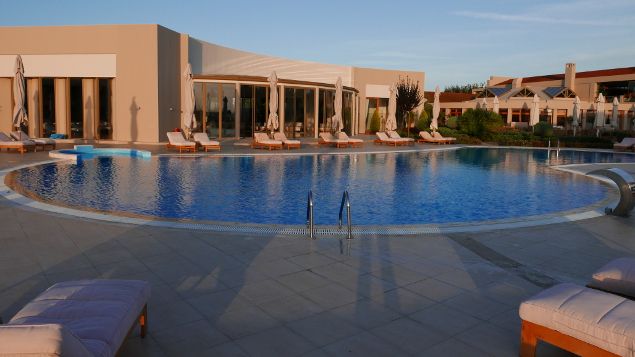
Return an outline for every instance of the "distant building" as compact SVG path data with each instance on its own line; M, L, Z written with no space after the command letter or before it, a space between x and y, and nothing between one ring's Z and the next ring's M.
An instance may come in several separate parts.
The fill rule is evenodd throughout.
M199 130L205 130L211 137L224 138L251 137L255 131L263 130L268 113L269 87L267 78L272 71L277 71L280 127L290 137L316 137L320 131L330 130L330 119L334 113L334 84L340 76L344 85L342 113L346 133L353 134L366 131L367 123L379 102L388 101L390 86L406 75L424 85L424 72L372 69L292 60L246 52L208 43L157 25L94 25L89 26L0 27L0 131L12 131L12 114L14 102L12 91L13 72L16 55L21 55L24 63L27 95L26 105L29 117L28 134L34 136L48 136L52 133L67 134L71 139L153 143L166 141L166 132L180 126L184 73L187 63L191 63L194 75L196 104L195 113Z
M469 108L480 108L484 101L487 109L492 110L494 98L499 98L499 113L509 126L518 127L528 126L531 105L535 94L539 96L540 120L549 122L554 125L569 128L571 124L567 118L572 116L574 97L579 96L581 103L582 128L596 127L595 118L598 94L602 93L605 98L604 112L606 122L598 126L610 126L614 98L618 98L618 122L615 129L632 129L635 116L635 67L576 72L576 64L568 63L565 67L565 72L560 74L545 75L522 78L491 76L485 87L471 94L457 93L442 93L440 97L441 107L447 117L458 116ZM426 91L426 97L431 104L434 93Z

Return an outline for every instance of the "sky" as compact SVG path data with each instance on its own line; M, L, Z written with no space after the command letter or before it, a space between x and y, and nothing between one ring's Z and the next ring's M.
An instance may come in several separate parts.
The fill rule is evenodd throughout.
M286 0L198 1L62 0L54 1L30 0L4 1L0 15L0 26L17 26L156 23L201 40L246 51L294 59L363 67L425 71L425 90L456 84L484 82L492 75L519 77L563 72L565 63L574 61L578 71L635 66L635 0L502 0L384 1L322 0L318 1Z

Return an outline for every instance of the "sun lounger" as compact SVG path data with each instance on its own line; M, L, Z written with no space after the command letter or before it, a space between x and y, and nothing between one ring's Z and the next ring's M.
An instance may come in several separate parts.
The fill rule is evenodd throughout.
M147 282L130 280L82 280L55 284L41 294L23 308L5 325L0 325L0 355L31 356L115 356L126 338L138 322L141 328L141 338L145 337L147 326L147 302L150 296L150 286Z
M282 142L284 146L288 149L294 148L298 148L298 150L301 146L301 142L298 140L289 140L283 132L275 132L274 135L274 140L277 140Z
M587 286L588 287L612 293L635 300L635 258L623 257L625 258L618 258L611 261L599 269L593 274L592 279Z
M196 152L196 143L191 141L186 140L183 136L181 132L168 132L167 135L169 142L167 145L167 148L173 148L178 149L180 154L182 151L188 152Z
M348 145L351 147L361 147L363 144L363 140L360 139L350 138L348 136L345 132L338 132L337 135L337 139L344 140L348 141Z
M417 142L422 143L424 143L447 144L449 142L446 140L439 139L432 137L432 135L426 131L420 131L419 133L420 137L417 141Z
M386 131L387 136L390 138L404 141L406 144L410 145L414 145L415 141L414 139L410 138L403 138L395 131Z
M210 140L207 134L202 132L198 132L193 134L193 138L195 142L203 148L206 152L209 150L221 150L220 143L220 142L212 140Z
M406 142L402 140L389 138L384 132L377 132L376 135L377 138L374 141L374 143L379 144L383 144L396 146L400 145L404 145L408 144Z
M433 132L432 133L432 137L436 139L443 140L444 140L449 144L454 142L455 140L456 142L456 138L452 137L446 137L442 136L439 132L435 131Z
M3 132L0 132L0 149L7 149L7 151L11 149L15 149L20 153L24 153L31 149L34 151L36 150L36 146L35 142L29 140L25 140L17 141L13 140Z
M18 141L33 141L36 145L41 147L42 149L46 149L47 146L52 150L54 150L56 146L55 140L48 138L30 138L24 131L20 130L21 131L12 131L10 134L12 138Z
M635 148L635 138L630 138L632 137L626 138L625 136L620 143L615 143L614 146L614 150L621 151L634 150Z
M521 304L519 311L521 319L521 337L520 356L534 356L538 339L554 345L576 354L586 356L633 356L635 352L635 302L620 296L568 283L562 283L554 286L539 293Z
M349 145L348 140L346 140L334 138L332 134L327 132L323 132L319 134L319 139L318 144L321 145L333 145L337 147L337 148L346 147Z
M270 139L266 133L254 133L254 136L252 146L254 148L261 148L270 150L277 149L282 149L283 145L282 141Z

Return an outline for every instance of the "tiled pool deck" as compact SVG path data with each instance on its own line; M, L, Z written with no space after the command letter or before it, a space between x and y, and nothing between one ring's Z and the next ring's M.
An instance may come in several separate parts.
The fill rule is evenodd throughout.
M235 235L93 221L28 209L0 198L0 316L7 320L31 299L56 281L89 278L147 279L152 285L152 297L149 303L149 337L140 340L137 332L124 343L121 356L193 356L197 355L266 356L383 356L407 355L428 356L518 356L519 324L517 309L520 301L556 282L567 281L585 284L592 272L612 258L635 255L635 218L602 217L579 221L528 228L487 232L381 238L357 237L352 241L324 238L313 240L297 237ZM46 153L10 154L2 152L0 156L0 169L48 159ZM569 355L553 347L540 345L538 356L564 356ZM225 151L249 154L250 148L231 148ZM635 165L620 166L635 175ZM366 144L367 148L383 151L387 148ZM160 147L141 147L157 152L164 152ZM307 147L304 152L329 150ZM589 171L592 166L581 166L578 170Z

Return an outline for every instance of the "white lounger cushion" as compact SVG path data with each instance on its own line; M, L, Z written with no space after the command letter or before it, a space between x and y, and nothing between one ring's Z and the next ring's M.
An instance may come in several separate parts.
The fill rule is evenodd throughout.
M80 340L86 349L96 356L114 356L120 346L138 317L138 315L150 297L150 287L147 282L130 280L82 280L55 284L41 294L28 304L12 318L8 325L61 324Z
M170 144L174 146L196 146L195 142L188 141L184 138L182 133L180 132L167 132L167 136Z
M286 138L286 134L285 136L284 133L279 132L275 132L274 135L274 139L282 142L287 145L297 145L302 143L298 140L291 140Z
M76 336L59 324L44 324L42 325L9 325L0 327L0 355L23 356L61 357L65 356L82 357L89 357L93 356L84 346Z
M220 145L220 142L212 140L210 140L206 133L197 132L199 133L193 133L193 139L197 142L202 145Z
M613 353L623 356L635 356L635 302L616 295L568 283L564 283L552 287L541 292L521 304L519 312L522 319L545 327L586 342Z
M589 284L590 287L613 292L631 297L635 297L635 258L619 258L609 262L592 275L592 280Z

